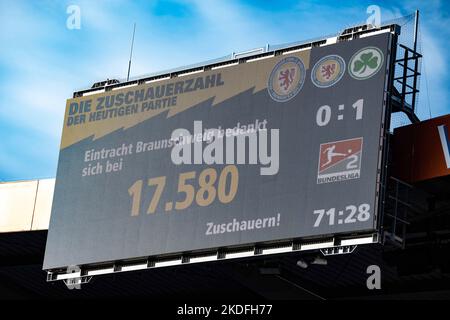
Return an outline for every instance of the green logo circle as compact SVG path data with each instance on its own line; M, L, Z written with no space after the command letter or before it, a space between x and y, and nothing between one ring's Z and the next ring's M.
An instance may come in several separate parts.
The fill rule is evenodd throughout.
M381 68L383 64L384 60L384 56L381 50L375 47L367 47L360 50L353 55L348 66L348 71L351 77L357 80L363 80L368 79L375 75Z

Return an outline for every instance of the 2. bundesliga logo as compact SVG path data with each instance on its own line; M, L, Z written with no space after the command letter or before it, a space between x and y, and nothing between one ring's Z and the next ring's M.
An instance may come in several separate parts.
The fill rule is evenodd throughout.
M305 67L302 61L298 57L292 56L281 60L276 64L271 73L268 82L268 92L272 99L278 102L285 102L295 97L301 89L305 81Z
M318 184L335 182L353 179L357 179L360 178L363 137L338 141L321 144L320 147L317 182Z

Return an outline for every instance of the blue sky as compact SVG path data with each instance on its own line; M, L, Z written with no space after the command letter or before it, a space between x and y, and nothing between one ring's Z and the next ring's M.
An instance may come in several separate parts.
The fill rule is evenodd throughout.
M75 90L88 87L94 82L108 78L126 78L132 24L136 21L137 27L131 75L136 76L223 56L231 53L270 44L280 44L333 34L347 27L366 21L368 15L366 10L369 5L379 5L382 21L408 15L418 8L421 12L421 36L426 74L422 77L419 116L423 119L428 118L428 101L434 116L450 113L450 107L447 103L449 92L448 55L450 30L449 1L317 1L197 0L141 1L121 0L97 1L93 0L69 1L0 0L0 181L55 177L65 103ZM81 30L69 30L66 26L67 15L66 10L69 5L78 5L81 11Z

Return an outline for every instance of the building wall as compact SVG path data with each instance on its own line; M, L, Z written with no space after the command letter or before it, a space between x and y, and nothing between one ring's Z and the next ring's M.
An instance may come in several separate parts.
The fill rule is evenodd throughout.
M0 183L0 233L39 230L44 230L48 229L52 204L55 179L43 179L39 180L35 180L14 182Z

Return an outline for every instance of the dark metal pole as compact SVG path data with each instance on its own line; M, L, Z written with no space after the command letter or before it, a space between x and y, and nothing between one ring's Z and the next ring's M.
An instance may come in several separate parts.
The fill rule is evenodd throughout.
M418 65L417 46L418 39L419 15L419 10L416 10L415 15L414 36L414 47L413 58L415 66L414 67L414 75L412 93L412 99L411 103L412 111L415 112L415 107L416 99L417 87L416 89L417 83Z
M414 52L416 52L417 48L418 29L419 19L419 10L416 10L415 15L414 35Z
M133 33L132 38L130 54L128 69L127 77L127 81L129 81L129 78L131 66L132 55L133 51L134 39L135 35L136 23L134 23Z

